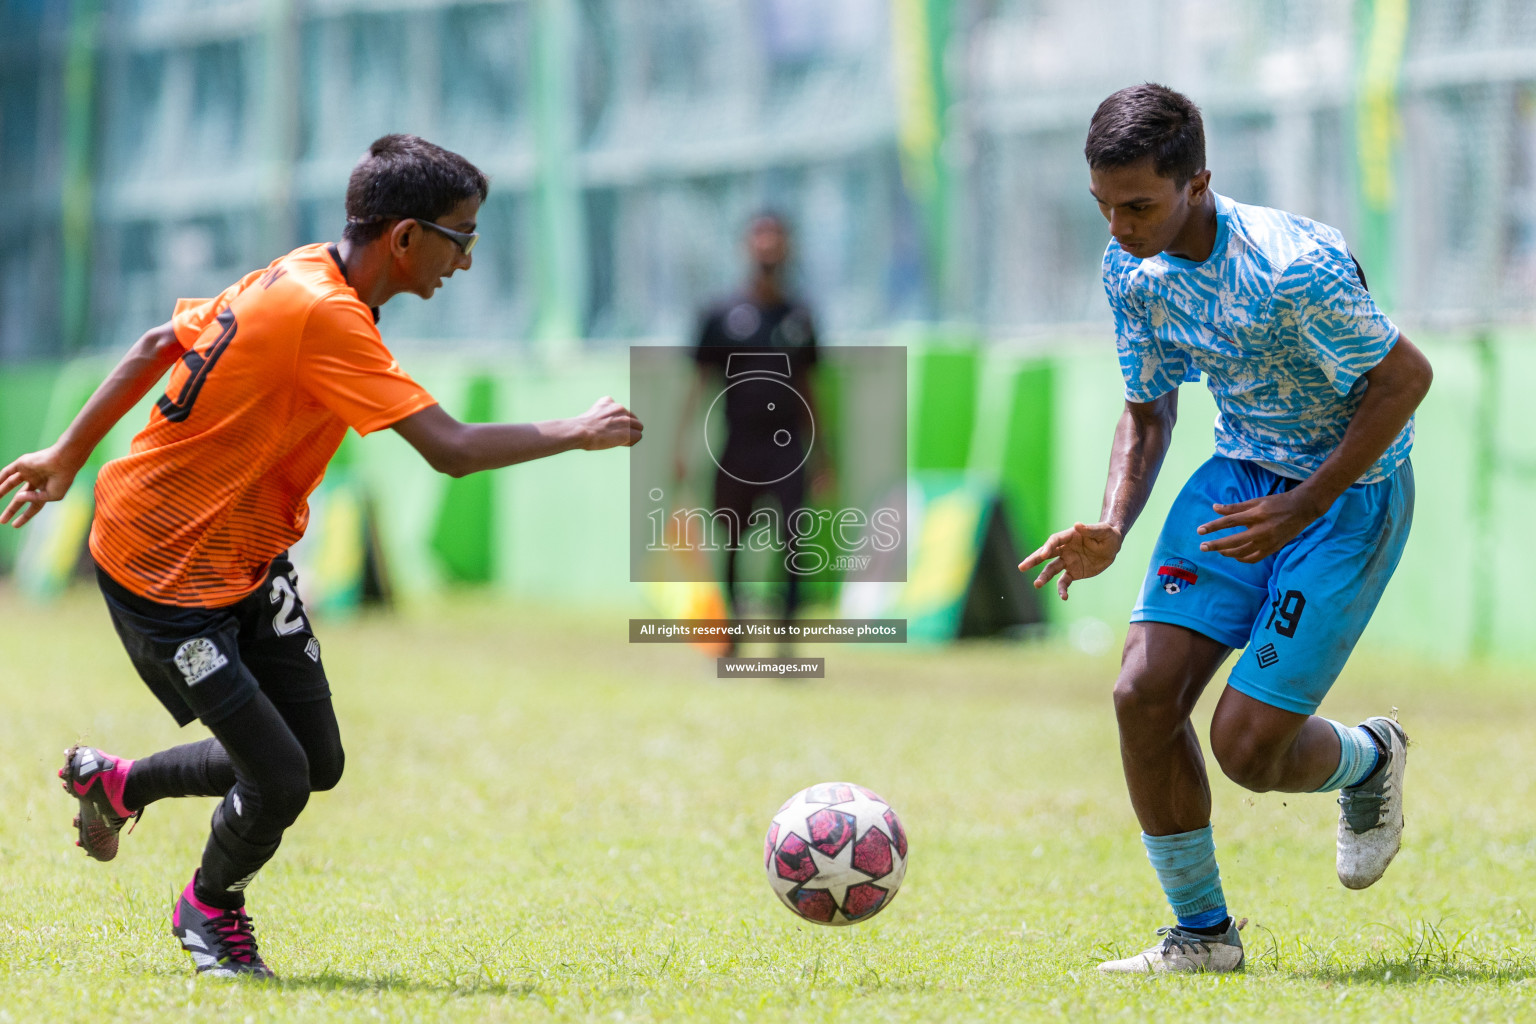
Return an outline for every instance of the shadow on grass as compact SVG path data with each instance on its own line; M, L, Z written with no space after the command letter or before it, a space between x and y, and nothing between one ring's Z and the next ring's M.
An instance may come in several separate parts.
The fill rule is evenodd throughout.
M1518 982L1536 977L1536 965L1526 964L1482 965L1472 964L1462 965L1428 966L1409 960L1388 960L1367 965L1353 967L1337 966L1311 967L1284 972L1299 977L1345 984L1410 985L1425 981L1441 980L1453 982L1478 983Z
M311 975L284 975L276 982L276 987L287 989L306 989L325 992L379 993L432 993L457 996L530 997L537 992L539 985L535 983L505 983L486 980L466 981L427 981L395 976L356 977L336 972L323 972Z
M1313 947L1303 940L1283 942L1265 927L1256 929L1267 938L1268 947L1255 950L1249 965L1300 978L1350 985L1410 985L1426 981L1444 981L1470 984L1519 982L1536 977L1536 960L1526 956L1487 955L1471 945L1475 930L1448 928L1445 923L1420 920L1401 927L1380 923L1379 927L1396 939L1397 950L1375 954L1362 963L1340 955L1336 946Z

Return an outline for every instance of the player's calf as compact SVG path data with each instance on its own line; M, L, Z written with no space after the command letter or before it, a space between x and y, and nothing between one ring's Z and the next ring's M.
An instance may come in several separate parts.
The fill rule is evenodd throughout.
M1277 749L1252 734L1219 734L1212 732L1212 751L1226 777L1237 785L1253 792L1269 792L1280 788L1285 774L1286 748Z
M1256 699L1229 685L1216 709L1210 728L1211 750L1224 774L1233 782L1253 792L1313 792L1339 761L1332 728L1325 719L1279 708Z
M66 761L58 773L66 792L79 801L79 812L73 822L77 832L76 844L94 859L105 862L113 859L118 851L120 833L124 825L142 816L142 809L130 809L123 803L123 793L133 761L116 757L89 746L78 745L65 751Z

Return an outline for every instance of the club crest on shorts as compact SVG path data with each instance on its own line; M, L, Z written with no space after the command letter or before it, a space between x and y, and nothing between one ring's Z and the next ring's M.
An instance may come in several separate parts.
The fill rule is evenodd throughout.
M228 663L227 658L209 638L200 637L185 642L175 651L174 662L183 675L188 686L195 685Z
M1196 584L1198 577L1196 566L1190 561L1176 557L1169 557L1162 560L1157 574L1163 590L1169 594L1176 594Z

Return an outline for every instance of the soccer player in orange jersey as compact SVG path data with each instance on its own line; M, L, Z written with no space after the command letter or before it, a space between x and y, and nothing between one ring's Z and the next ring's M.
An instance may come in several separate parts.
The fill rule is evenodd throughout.
M69 750L60 777L79 804L78 843L96 860L115 857L120 829L155 800L178 796L221 796L199 867L176 902L172 929L202 974L269 976L244 907L244 889L272 855L314 791L334 788L342 773L343 753L319 646L298 595L287 550L306 530L309 498L349 427L362 434L393 427L438 471L458 476L569 451L634 445L641 437L641 422L608 397L571 419L525 424L463 424L453 418L393 360L376 329L378 307L401 292L430 298L448 276L471 267L477 212L488 192L487 178L465 159L412 135L390 135L376 140L351 173L346 199L348 222L339 243L306 245L247 275L213 300L181 300L171 321L144 334L54 445L0 469L0 501L18 487L0 517L18 527L65 493L101 437L170 371L169 383L128 454L99 472L90 548L113 623L139 675L182 726L199 718L213 737L129 761L83 745Z

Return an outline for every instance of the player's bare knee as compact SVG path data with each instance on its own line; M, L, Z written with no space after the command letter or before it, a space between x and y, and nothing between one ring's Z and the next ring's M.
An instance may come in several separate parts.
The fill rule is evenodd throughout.
M1211 749L1224 774L1234 783L1253 792L1267 792L1274 789L1280 775L1281 761L1276 752L1252 733L1237 729L1213 729L1211 736Z
M1113 696L1117 719L1123 734L1165 734L1181 727L1188 714L1173 696L1178 690L1169 681L1144 672L1122 672L1114 687Z

